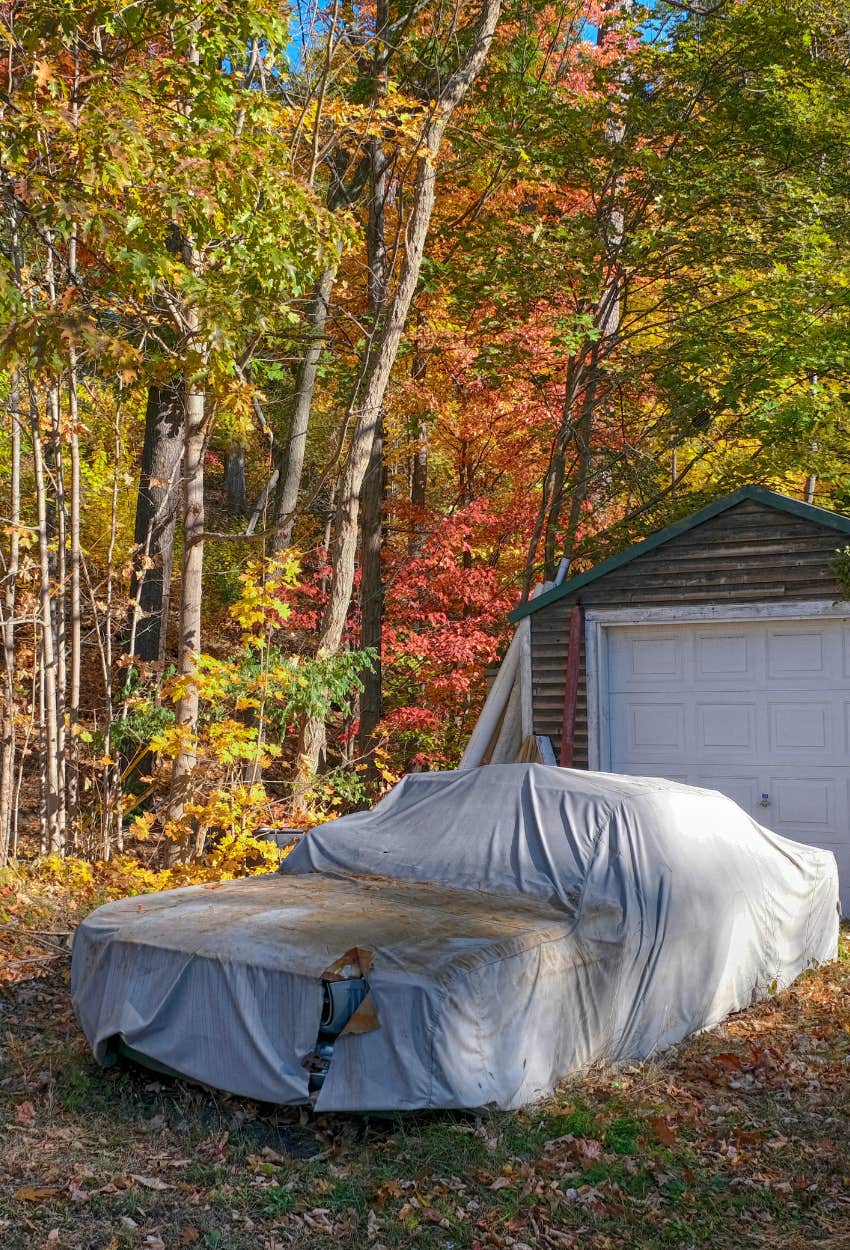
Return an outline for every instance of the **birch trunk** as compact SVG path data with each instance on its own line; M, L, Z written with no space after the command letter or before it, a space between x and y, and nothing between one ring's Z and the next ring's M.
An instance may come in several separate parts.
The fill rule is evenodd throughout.
M373 666L363 672L358 737L358 748L361 755L368 756L367 777L374 776L373 739L382 714L382 677L381 658L383 615L383 592L381 563L383 540L384 448L383 415L379 414L362 491L360 612L361 616L360 645L375 652ZM368 301L373 325L378 326L386 303L388 276L388 254L386 242L386 209L389 187L389 160L379 139L372 139L370 146L370 198L366 237L367 245L367 283ZM385 89L385 77L377 66L376 79L381 95ZM385 5L381 4L378 10L379 28L386 24Z
M43 692L40 755L42 782L42 842L50 854L63 854L65 844L64 817L64 797L60 762L61 746L57 713L58 703L57 651L51 602L51 561L44 459L36 396L30 391L30 414L38 538L41 684Z
M65 786L67 820L72 844L76 848L80 833L78 824L79 778L78 742L82 664L81 635L82 622L81 579L82 550L81 537L81 473L79 435L78 364L75 344L72 340L69 344L68 400L70 433L71 489L69 530L70 620L70 683L68 695L68 735ZM77 226L75 221L71 228L68 255L68 282L75 285L77 277ZM79 120L79 48L75 46L72 100L72 114L76 126Z
M286 461L279 497L275 539L272 547L277 553L291 545L304 465L307 437L319 363L323 347L329 303L336 272L335 267L329 267L321 274L308 316L308 344L299 366Z
M369 466L365 479L362 500L361 573L361 647L375 650L376 656L372 669L363 673L363 690L360 700L360 719L358 735L358 747L361 755L368 755L375 745L374 735L383 713L381 655L383 615L383 586L381 562L383 543L383 508L384 488L383 421L378 421ZM374 767L370 756L370 773Z
M0 745L0 866L7 862L12 836L14 803L16 742L15 655L15 616L17 605L17 581L20 561L21 469L20 393L17 378L13 374L10 385L9 410L11 424L10 539L9 559L6 571L3 604L3 642L5 694Z
M195 671L197 655L201 649L201 616L203 585L204 477L204 455L206 442L205 393L202 383L195 379L187 382L185 408L183 463L183 525L184 541L179 628L178 670L187 680L185 690L175 709L175 719L185 735L181 749L174 761L168 815L169 821L180 821L191 784L191 776L197 761L196 737L199 707L198 689L192 679ZM200 329L194 311L191 316L195 333Z
M81 534L81 473L78 425L77 364L76 352L72 345L69 349L69 398L71 485L69 535L70 617L70 664L69 695L67 708L69 740L67 744L66 781L66 803L68 824L75 842L78 835L79 772L77 742L80 708L82 658L81 643L81 563L82 557Z

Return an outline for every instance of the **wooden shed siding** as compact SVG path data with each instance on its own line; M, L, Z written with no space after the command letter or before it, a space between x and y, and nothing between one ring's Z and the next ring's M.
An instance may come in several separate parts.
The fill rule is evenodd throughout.
M840 533L748 500L603 576L531 616L534 721L536 733L550 735L557 756L560 746L569 627L569 609L575 601L589 608L614 608L762 602L788 600L838 599L842 596L832 570L835 550L844 544ZM575 757L576 766L587 767L588 751L586 668L582 643Z

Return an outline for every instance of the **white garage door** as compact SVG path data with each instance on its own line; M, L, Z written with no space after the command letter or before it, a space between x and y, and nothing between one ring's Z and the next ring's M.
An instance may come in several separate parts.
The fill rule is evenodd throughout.
M724 791L765 826L796 840L832 850L838 860L844 911L850 910L850 619L779 621L724 624L649 625L608 628L608 724L611 770L628 774L655 775Z

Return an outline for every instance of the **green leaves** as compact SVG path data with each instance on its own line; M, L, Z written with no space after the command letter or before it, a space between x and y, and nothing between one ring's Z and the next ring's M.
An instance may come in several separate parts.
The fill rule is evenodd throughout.
M73 221L78 243L78 280L88 318L110 338L144 339L179 356L189 348L185 325L190 308L202 325L206 341L207 390L212 401L232 396L236 364L247 342L279 322L287 329L301 317L294 304L313 283L325 260L347 241L346 222L331 215L292 169L291 137L296 115L283 98L246 89L241 71L252 38L261 41L268 57L287 43L287 15L277 6L247 3L211 11L199 4L164 3L112 16L97 5L76 4L17 15L12 53L14 108L5 114L2 165L18 191L17 214L21 249L45 262L41 241L47 235L66 246ZM8 362L25 349L15 324L21 310L15 281L0 286L0 313L9 328L0 349ZM32 315L47 328L58 319L40 279L28 291ZM57 340L83 346L79 326L63 320Z

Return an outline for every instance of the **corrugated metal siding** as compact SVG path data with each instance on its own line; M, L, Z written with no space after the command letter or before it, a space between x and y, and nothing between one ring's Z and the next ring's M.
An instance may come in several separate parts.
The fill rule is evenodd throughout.
M588 607L615 608L801 600L838 599L841 593L832 571L833 554L844 542L840 533L747 500L595 581L531 616L535 732L551 736L557 756L560 746L569 627L569 609L575 601ZM576 733L575 766L587 766L587 693L583 642Z

